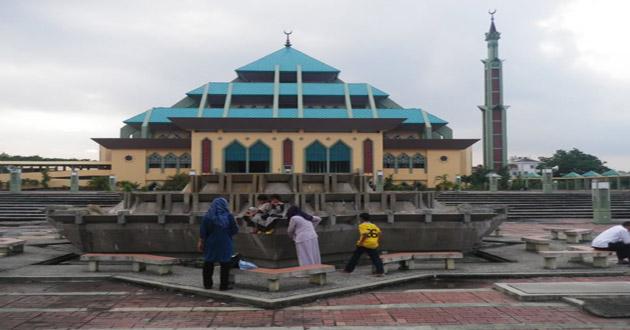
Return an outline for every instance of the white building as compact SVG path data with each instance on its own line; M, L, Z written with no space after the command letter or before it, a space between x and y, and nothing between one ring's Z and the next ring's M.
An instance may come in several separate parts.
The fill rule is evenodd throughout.
M524 176L530 173L537 173L536 167L542 162L526 157L511 157L508 165L511 178L512 177Z

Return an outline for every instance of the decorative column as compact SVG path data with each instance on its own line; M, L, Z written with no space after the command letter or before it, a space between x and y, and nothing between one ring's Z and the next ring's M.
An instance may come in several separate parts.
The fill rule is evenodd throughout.
M10 192L15 193L21 192L22 181L21 178L21 169L17 168L14 168L10 170Z
M378 170L376 174L376 183L375 181L376 187L376 192L380 192L379 193L383 192L384 188L384 174L382 170Z
M592 196L593 218L593 223L600 224L607 224L611 222L611 209L610 188L610 184L607 182L598 182L597 180L593 180L592 185Z
M487 176L489 180L489 191L493 192L497 192L498 190L499 177L500 178L502 177L495 173L489 173Z
M109 191L115 191L116 187L116 177L112 175L108 177L109 181Z
M190 170L189 175L189 179L191 191L192 193L196 193L199 191L198 186L198 179L197 174L195 170Z
M71 173L70 178L70 191L73 192L78 192L79 190L79 176L77 171L73 170Z
M548 193L552 193L553 189L553 184L552 180L553 170L551 169L543 169L542 172L542 185L543 193L548 194Z

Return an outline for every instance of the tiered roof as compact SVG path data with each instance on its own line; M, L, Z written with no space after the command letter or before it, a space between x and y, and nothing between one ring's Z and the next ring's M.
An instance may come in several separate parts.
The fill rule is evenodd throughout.
M170 118L286 118L347 119L354 118L371 119L384 118L397 118L402 120L403 124L425 125L430 123L433 128L447 125L446 121L419 108L403 108L389 98L389 94L366 83L346 83L338 79L339 70L297 50L289 45L283 48L235 70L238 77L231 82L210 82L187 92L186 97L172 107L156 107L125 120L125 124L135 126L146 124L172 124ZM298 104L298 95L302 97L302 103ZM348 98L352 106L348 107Z

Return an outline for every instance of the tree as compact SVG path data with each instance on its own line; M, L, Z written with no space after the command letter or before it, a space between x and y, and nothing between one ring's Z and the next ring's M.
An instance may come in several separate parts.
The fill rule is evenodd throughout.
M465 176L467 175L461 177L463 183L469 184L470 189L477 190L482 190L486 189L485 186L488 181L487 175L492 171L482 166L478 166L473 168L471 175Z
M599 158L593 155L587 154L575 148L569 151L557 150L552 157L539 157L541 163L537 168L550 168L555 166L559 167L558 175L564 175L572 172L576 172L581 174L592 170L601 173L609 170Z
M43 169L41 173L42 173L42 177L41 184L43 188L48 189L49 187L49 183L51 179L50 174L49 176L49 171L46 167L46 169Z
M0 161L76 161L81 160L86 161L90 159L83 159L69 158L71 159L63 158L52 158L42 157L38 155L25 156L15 155L10 155L4 152L0 153Z

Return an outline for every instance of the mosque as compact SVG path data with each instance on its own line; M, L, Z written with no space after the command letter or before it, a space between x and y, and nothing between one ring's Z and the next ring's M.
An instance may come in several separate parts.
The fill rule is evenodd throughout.
M235 70L236 77L229 82L209 82L188 91L182 99L171 107L155 107L124 120L119 138L92 138L100 145L99 160L95 166L84 164L63 166L64 174L68 168L78 169L83 185L92 174L115 176L116 180L135 182L143 186L162 183L175 174L193 172L197 175L239 173L305 174L316 173L356 173L368 176L381 175L396 184L421 184L430 188L436 186L436 177L446 175L450 182L463 175L470 175L472 170L472 146L479 139L455 139L447 121L419 107L407 108L394 101L388 93L368 83L353 83L342 80L340 70L298 50L292 44L287 32L284 47ZM486 40L488 44L488 58L483 60L485 67L485 105L479 107L483 114L484 166L495 169L507 164L505 109L503 105L501 61L498 57L498 34L493 19ZM56 175L53 181L63 180L63 176ZM29 164L11 164L17 167Z
M218 173L357 173L372 175L381 172L395 182L420 183L432 188L435 184L435 177L446 174L451 181L457 176L470 174L472 166L471 147L477 139L454 139L448 122L420 108L407 108L400 105L386 92L368 83L350 83L340 79L340 70L293 48L288 33L286 42L281 49L236 69L236 77L230 82L209 82L187 92L185 97L171 107L155 107L125 120L119 138L93 138L100 146L100 161L111 162L111 171L118 179L145 184L163 181L173 174L193 170L200 175Z

